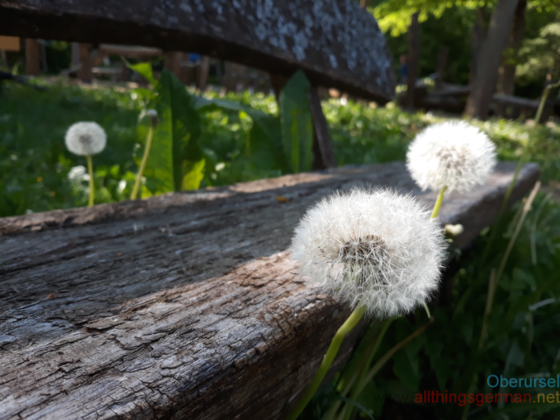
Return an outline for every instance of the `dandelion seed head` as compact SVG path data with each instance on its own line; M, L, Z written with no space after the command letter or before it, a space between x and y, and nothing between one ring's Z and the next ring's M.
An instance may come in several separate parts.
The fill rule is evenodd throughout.
M65 144L69 151L77 155L84 156L91 156L99 153L103 151L106 145L106 134L103 128L95 122L79 122L72 125L67 131L65 137Z
M468 192L478 185L484 184L495 167L496 161L495 146L488 136L477 128L465 122L459 122L447 122L431 125L418 134L409 147L407 154L407 166L412 177L423 190L431 189L437 191L446 186L448 191Z
M388 317L409 312L427 300L437 287L445 253L446 243L440 226L430 219L430 213L412 196L400 195L390 190L373 190L355 189L347 193L337 193L324 199L309 210L296 228L291 247L292 257L300 263L300 275L309 284L320 284L329 287L338 298L354 307L360 303L366 305L368 314L380 317Z

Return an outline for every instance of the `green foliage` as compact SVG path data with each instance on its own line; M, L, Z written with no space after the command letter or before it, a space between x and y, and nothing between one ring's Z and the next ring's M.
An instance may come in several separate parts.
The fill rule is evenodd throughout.
M518 76L523 83L540 81L544 80L546 75L550 73L554 80L560 79L560 23L554 22L546 25L540 30L537 37L525 41L523 47L520 51L520 56L518 69Z
M464 408L459 404L441 404L413 402L417 395L437 390L442 393L467 393L472 376L477 374L472 393L530 393L533 401L538 401L538 394L556 393L556 389L534 388L490 388L486 380L490 374L509 378L530 377L556 378L560 371L558 360L558 344L550 338L559 320L560 284L557 280L560 275L560 204L552 199L552 194L539 193L517 240L498 286L488 324L488 335L482 351L477 350L486 302L490 270L499 265L509 240L509 235L499 236L492 246L489 259L482 265L481 257L488 240L488 235L480 235L468 256L460 257L461 269L452 279L451 295L446 296L447 304L438 306L433 312L435 323L398 352L366 388L357 401L361 410L372 409L376 419L389 419L398 416L393 412L383 411L388 404L394 410L396 401L401 415L410 411L424 411L427 419L460 419ZM560 411L560 404L508 404L499 401L492 404L472 403L470 419L504 418L501 413L507 413L509 419L544 418L547 413L557 415ZM302 418L321 419L328 407L337 400L337 381L355 366L375 334L368 333L344 370L333 382L326 384ZM413 316L396 320L388 331L373 362L427 321L423 310L418 310ZM514 216L521 202L494 227L505 233L517 222Z
M64 135L69 126L78 121L95 121L105 128L109 141L103 153L93 157L95 170L96 194L96 203L119 201L129 197L122 192L122 183L135 169L132 153L136 140L136 123L138 114L144 105L141 97L135 92L119 88L107 89L84 88L54 83L50 84L47 91L41 92L14 84L6 84L0 94L0 216L9 216L32 211L36 212L87 205L86 182L83 178L72 181L67 178L71 168L86 165L85 158L76 156L67 151L64 142Z
M152 194L156 194L187 189L198 189L203 176L204 166L204 155L197 142L201 132L201 124L194 100L174 74L164 69L160 79L154 89L154 98L147 106L158 110L158 124L154 132L152 147L144 174L148 180L146 187ZM142 127L141 133L147 132L147 127Z
M313 158L312 154L313 134L313 130L309 104L309 96L311 86L304 73L300 70L293 75L282 91L279 98L282 141L284 154L287 159L291 172L297 172L310 171Z
M138 115L149 106L150 101L159 100L153 91L143 88L129 90L119 87L111 89L91 88L53 84L44 93L16 85L6 84L0 103L0 203L0 213L4 216L24 213L28 210L41 211L86 205L87 201L87 183L83 178L67 179L71 168L85 165L85 160L66 152L63 139L66 129L76 121L96 121L107 130L108 142L106 151L93 157L96 183L96 203L119 201L129 198L147 134L148 118L138 121ZM197 149L194 154L183 148L187 156L195 156L190 160L182 161L183 188L218 186L282 175L291 172L284 150L277 104L274 97L261 94L231 93L221 99L216 92L206 92L203 98L192 93L188 106L196 108L200 125ZM328 123L338 164L372 164L404 159L409 141L427 124L444 120L427 114L406 114L390 103L385 109L349 101L344 103L335 98L322 103ZM543 173L543 180L560 179L560 129L542 126L531 127L511 121L494 120L478 124L497 143L500 159L517 160L526 146L531 161L538 162ZM156 188L148 175L142 196L149 196ZM175 189L175 181L168 177L169 192ZM151 156L147 163L155 164Z

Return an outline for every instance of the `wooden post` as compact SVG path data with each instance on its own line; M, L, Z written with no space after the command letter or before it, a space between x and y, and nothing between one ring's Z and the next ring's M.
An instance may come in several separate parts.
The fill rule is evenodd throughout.
M443 77L445 69L447 62L449 50L447 47L440 47L438 54L436 65L436 82L435 86L436 90L440 90L443 86Z
M78 72L78 78L84 83L91 83L93 78L92 73L92 61L91 52L92 46L89 44L79 44L79 54L81 66Z
M26 59L26 74L33 76L38 76L40 72L40 65L39 44L37 40L28 38L26 41L26 53L25 51Z
M407 59L407 91L404 99L403 106L406 108L414 108L414 96L419 67L418 69L419 59L420 42L419 33L419 24L418 22L419 12L415 12L411 17L411 23L408 34L409 48Z
M313 140L313 169L335 168L337 165L333 150L327 122L321 106L321 101L319 96L317 87L312 87L310 93L310 108L313 126L314 137Z
M198 88L200 91L204 91L206 89L207 85L207 81L209 73L209 57L207 56L202 56L200 61L200 65L198 83Z
M235 91L234 79L233 74L233 63L229 61L225 61L224 66L224 72L223 85L227 92L228 91Z
M166 52L165 55L164 67L176 75L181 80L181 66L182 52Z

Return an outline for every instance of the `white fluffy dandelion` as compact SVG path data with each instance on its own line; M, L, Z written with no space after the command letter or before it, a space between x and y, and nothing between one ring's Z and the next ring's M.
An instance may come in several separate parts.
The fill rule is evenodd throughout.
M106 145L107 136L104 130L101 126L94 122L79 122L72 125L67 131L65 137L65 144L69 151L77 155L84 156L91 156L99 153L103 151Z
M107 138L105 132L101 126L94 122L79 122L72 125L67 131L65 137L65 143L69 151L77 155L86 157L88 169L89 181L89 199L88 203L90 207L94 205L94 174L93 169L92 156L103 151L105 147Z
M310 283L318 283L329 286L338 297L352 306L364 305L366 313L382 317L393 316L409 312L426 301L437 287L444 256L445 240L439 225L430 220L429 212L413 197L400 195L389 190L368 191L354 188L350 193L333 195L325 199L309 210L296 229L291 248L293 258L301 263L301 276Z
M409 147L407 155L407 167L416 183L424 190L429 189L439 191L446 187L448 191L468 192L476 186L485 183L496 164L495 146L485 133L464 121L459 122L447 122L431 125L417 135Z

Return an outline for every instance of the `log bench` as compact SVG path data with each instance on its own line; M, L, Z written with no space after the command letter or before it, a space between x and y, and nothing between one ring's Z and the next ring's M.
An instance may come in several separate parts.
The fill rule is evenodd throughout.
M434 204L436 193L422 193L414 184L402 162L364 167L347 167L238 184L231 187L165 195L144 200L41 213L0 219L0 419L154 419L283 419L313 376L334 333L349 314L349 308L336 302L323 287L306 288L295 274L296 267L288 251L294 227L311 204L334 191L365 185L388 186L414 194L429 207ZM455 245L463 249L495 218L515 168L515 163L500 163L488 183L467 194L448 194L440 214L440 223L462 223L466 231L456 238ZM540 173L535 164L524 165L510 200L519 200L535 183ZM360 335L359 327L347 337L332 370L339 369L347 359Z

